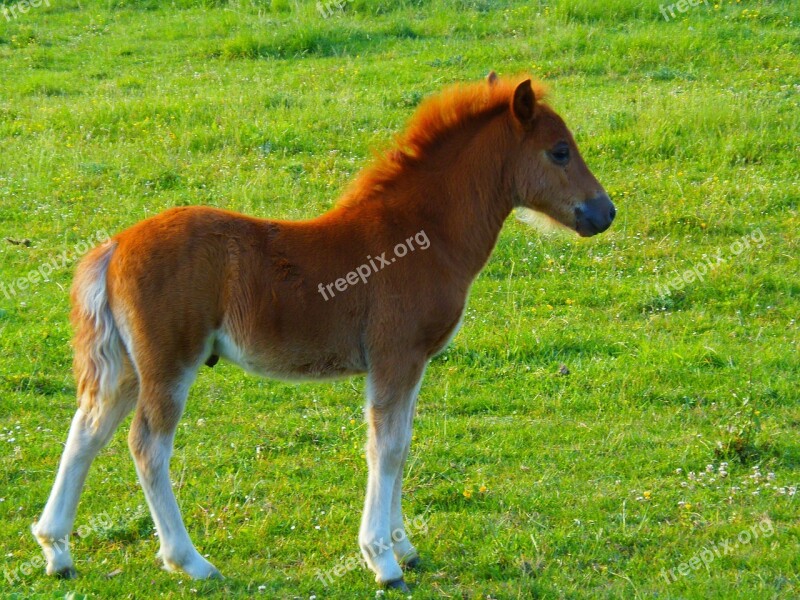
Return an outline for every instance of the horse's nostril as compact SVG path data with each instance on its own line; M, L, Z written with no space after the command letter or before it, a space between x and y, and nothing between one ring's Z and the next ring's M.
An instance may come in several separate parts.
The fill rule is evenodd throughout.
M585 201L575 208L576 224L576 229L581 235L590 236L604 231L609 228L616 215L616 208L607 195L603 193Z

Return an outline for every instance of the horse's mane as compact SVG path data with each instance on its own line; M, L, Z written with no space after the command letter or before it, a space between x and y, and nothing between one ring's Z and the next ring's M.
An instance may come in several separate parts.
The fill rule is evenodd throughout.
M337 206L349 206L383 190L386 184L396 179L413 166L425 161L440 140L477 118L499 113L509 108L517 85L529 77L522 76L511 79L507 78L497 79L491 85L485 80L470 84L456 84L429 98L422 103L411 118L404 132L397 135L391 148L376 157L372 164L363 169L338 202ZM537 102L546 96L546 91L541 82L531 81Z

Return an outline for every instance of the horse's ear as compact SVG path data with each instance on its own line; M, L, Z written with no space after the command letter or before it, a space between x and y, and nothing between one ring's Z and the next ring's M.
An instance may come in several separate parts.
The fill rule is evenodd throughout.
M530 79L527 79L519 84L515 90L512 102L512 110L514 115L521 124L526 125L530 124L534 121L536 100Z
M498 82L498 77L496 73L492 69L487 76L486 80L489 86L492 87Z

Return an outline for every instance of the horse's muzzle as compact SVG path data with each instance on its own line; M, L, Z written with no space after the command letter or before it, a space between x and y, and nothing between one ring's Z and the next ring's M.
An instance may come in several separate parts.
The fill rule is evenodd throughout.
M608 195L604 193L588 200L575 208L576 224L576 230L578 234L584 237L589 237L602 232L609 228L615 217L616 211L614 204L610 200Z

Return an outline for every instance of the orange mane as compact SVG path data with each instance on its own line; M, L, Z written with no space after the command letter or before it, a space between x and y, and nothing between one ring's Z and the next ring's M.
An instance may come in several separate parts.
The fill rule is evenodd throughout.
M338 206L349 206L382 191L384 186L415 165L424 162L438 142L448 135L475 119L501 112L509 108L516 85L530 77L520 76L513 78L501 78L491 85L484 80L476 83L453 85L437 95L426 99L415 112L403 133L396 136L393 146L382 154L378 154L372 164L362 170L337 203ZM536 100L541 101L548 93L542 82L532 81Z

